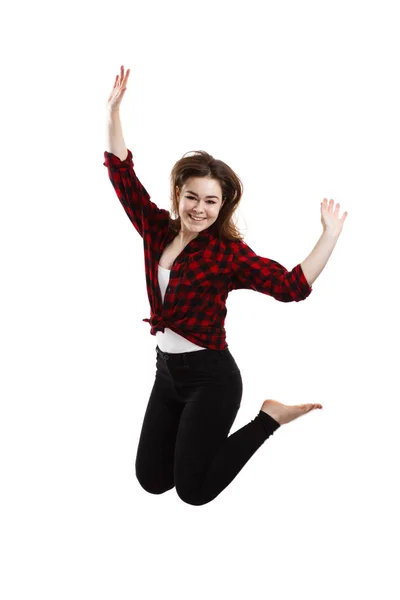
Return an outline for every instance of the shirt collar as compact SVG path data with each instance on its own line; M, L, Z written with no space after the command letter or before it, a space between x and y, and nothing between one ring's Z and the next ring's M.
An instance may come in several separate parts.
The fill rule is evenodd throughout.
M215 237L216 237L217 233L216 222L214 222L211 226L206 229L201 231L192 241L192 242L197 240L200 241L206 240L207 241ZM170 227L169 234L169 238L177 237L176 236L177 234Z

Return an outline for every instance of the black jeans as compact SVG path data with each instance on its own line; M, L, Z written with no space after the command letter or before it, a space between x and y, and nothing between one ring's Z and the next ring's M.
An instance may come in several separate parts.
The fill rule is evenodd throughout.
M208 349L175 354L161 352L157 345L155 380L144 417L135 464L136 476L143 489L154 494L160 494L175 487L178 495L183 501L193 505L204 505L217 497L230 483L260 446L280 425L271 417L260 410L256 418L232 434L228 435L240 407L243 388L240 370L228 348L222 351Z

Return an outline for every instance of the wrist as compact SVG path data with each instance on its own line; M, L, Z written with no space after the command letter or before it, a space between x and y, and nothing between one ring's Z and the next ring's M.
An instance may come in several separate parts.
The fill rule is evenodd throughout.
M110 108L107 104L105 107L105 109L106 113L110 115L119 113L119 107L114 108Z
M324 227L323 229L323 233L322 235L326 238L328 238L336 240L339 238L341 232L334 229L329 229L331 228Z

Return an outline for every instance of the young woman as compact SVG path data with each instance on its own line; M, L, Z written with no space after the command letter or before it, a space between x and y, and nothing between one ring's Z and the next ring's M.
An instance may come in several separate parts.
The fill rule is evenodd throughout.
M193 505L204 505L217 497L230 483L260 446L281 426L316 408L322 409L322 404L285 405L271 399L265 400L254 420L229 436L241 402L243 388L240 370L228 348L225 337L226 298L229 292L236 289L251 289L285 302L304 300L312 291L311 286L326 264L340 234L348 212L339 217L339 205L325 199L321 204L322 235L310 255L290 271L275 261L257 255L242 239L232 220L242 195L242 182L229 166L203 151L182 158L174 165L171 175L171 210L178 218L172 219L169 211L158 208L136 176L131 151L127 149L123 137L119 113L119 106L126 90L130 71L122 66L107 103L107 150L103 153L110 180L126 213L143 240L147 289L151 312L150 320L151 334L156 336L156 374L143 422L135 464L137 478L144 489L152 494L161 494L174 487L181 500Z

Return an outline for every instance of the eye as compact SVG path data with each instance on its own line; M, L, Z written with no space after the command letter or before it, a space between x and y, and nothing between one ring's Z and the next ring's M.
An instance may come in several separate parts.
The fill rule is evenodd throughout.
M208 200L207 202L214 204L216 204L216 202L212 200ZM188 196L185 196L189 199L196 199L192 196L186 195Z

